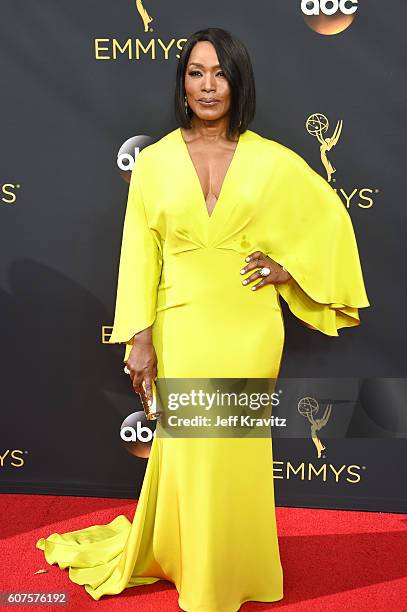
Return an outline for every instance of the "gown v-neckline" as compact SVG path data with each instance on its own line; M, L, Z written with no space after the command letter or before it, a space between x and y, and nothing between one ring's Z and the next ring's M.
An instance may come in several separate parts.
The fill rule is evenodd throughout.
M190 154L187 144L182 135L181 128L178 128L177 131L185 152L190 164L194 178L194 180L199 192L199 198L203 206L203 211L208 221L211 221L215 214L222 200L227 182L234 167L241 147L242 138L245 132L240 134L231 160L225 173L219 194L211 214L209 214L206 201L197 170Z

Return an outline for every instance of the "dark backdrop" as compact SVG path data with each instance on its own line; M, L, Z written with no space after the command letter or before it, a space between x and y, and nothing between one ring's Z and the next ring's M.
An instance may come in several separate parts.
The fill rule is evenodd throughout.
M336 169L333 184L352 216L371 308L360 310L362 326L341 330L337 339L307 329L284 307L287 334L281 377L327 378L353 377L359 380L358 426L329 441L329 454L319 458L305 428L304 436L274 440L276 497L280 505L401 511L407 510L406 472L405 371L405 245L401 231L407 216L403 196L406 98L404 32L407 10L402 0L361 2L354 22L347 30L332 36L318 34L306 25L298 1L206 2L198 6L182 0L175 3L144 1L152 20L146 33L134 1L3 0L0 28L1 110L0 220L1 225L0 294L2 321L2 391L0 456L3 491L138 497L147 461L129 455L121 445L118 433L122 420L140 406L122 370L123 347L105 344L113 318L119 254L128 185L120 176L116 160L119 147L131 136L146 135L155 140L176 127L172 110L177 50L196 29L212 26L227 28L246 44L252 59L257 85L257 115L250 128L297 151L326 179L317 141L305 128L307 117L318 112L330 121L325 137L332 136L338 121L343 121L341 137L328 156ZM359 482L329 477L302 478L287 471L287 463L297 467L302 463L332 472L332 466L358 466ZM113 53L115 39L123 47L129 39L133 53ZM324 432L335 425L334 413ZM140 40L148 52L136 49Z

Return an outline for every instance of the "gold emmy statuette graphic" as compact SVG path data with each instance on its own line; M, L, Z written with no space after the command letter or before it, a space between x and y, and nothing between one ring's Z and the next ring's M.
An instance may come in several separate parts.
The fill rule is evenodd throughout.
M309 116L306 122L306 128L309 134L317 138L317 139L320 144L320 154L322 163L327 173L327 179L330 183L332 175L336 170L328 159L327 156L327 152L331 150L337 143L341 134L343 124L342 120L338 121L332 136L324 138L322 134L328 130L329 126L329 122L326 116L320 113L316 113Z
M136 7L143 21L144 27L144 32L148 32L149 29L148 24L153 21L153 19L148 13L146 9L145 9L141 0L136 0Z
M146 416L147 420L155 420L160 417L160 413L157 407L157 396L156 385L154 380L151 381L152 389L153 401L150 407L148 404L148 400L146 392L145 380L142 381L143 392L139 393L143 406Z
M321 430L327 423L330 417L332 409L332 404L328 404L321 419L315 419L314 416L319 412L319 404L314 398L306 397L300 400L298 404L298 412L303 416L307 418L311 425L311 437L317 451L318 458L321 458L322 452L327 448L318 437L316 432Z

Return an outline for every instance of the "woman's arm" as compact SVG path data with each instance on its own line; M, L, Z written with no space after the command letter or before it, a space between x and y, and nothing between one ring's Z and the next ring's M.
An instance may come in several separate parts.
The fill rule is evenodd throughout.
M286 268L292 277L292 281L276 285L276 289L294 315L310 328L331 336L337 336L340 328L360 325L359 309L370 305L366 294L355 234L350 216L340 198L326 180L311 168L304 159L289 149L283 148L270 189L269 221L271 249L266 254Z
M156 307L157 291L162 265L162 257L160 241L155 231L149 227L143 195L143 184L151 179L143 150L138 156L131 177L124 223L119 266L114 324L109 343L127 343L123 361L127 361L134 342L151 340L151 327L156 317Z

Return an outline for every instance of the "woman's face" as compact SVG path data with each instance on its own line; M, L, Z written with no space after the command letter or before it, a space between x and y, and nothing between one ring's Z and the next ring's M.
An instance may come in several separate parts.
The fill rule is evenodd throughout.
M219 65L219 62L215 48L209 41L200 41L194 45L190 55L185 74L185 89L188 105L199 118L206 121L217 120L229 113L231 102L230 86L224 74ZM200 99L215 99L216 102L208 104L200 101Z

